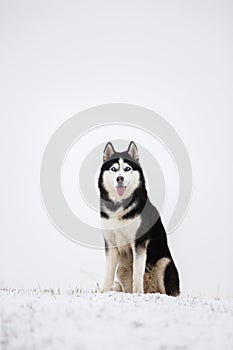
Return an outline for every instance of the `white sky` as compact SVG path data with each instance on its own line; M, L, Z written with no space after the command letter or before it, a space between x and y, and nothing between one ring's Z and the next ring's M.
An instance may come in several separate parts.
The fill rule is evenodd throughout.
M105 103L124 102L145 106L159 113L176 129L185 144L192 162L194 181L193 199L186 220L169 239L171 248L181 274L183 292L200 295L233 296L232 271L232 176L232 143L233 27L233 3L229 1L126 1L36 1L13 1L0 3L1 77L0 83L1 105L1 183L0 286L21 287L48 286L72 287L76 285L86 288L94 286L102 281L104 272L104 253L78 246L61 235L50 222L42 206L39 187L39 175L41 159L48 140L59 126L71 116L86 108Z

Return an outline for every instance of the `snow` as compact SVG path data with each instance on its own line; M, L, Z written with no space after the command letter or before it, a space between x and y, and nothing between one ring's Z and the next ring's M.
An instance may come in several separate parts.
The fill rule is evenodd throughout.
M205 299L188 296L181 296L177 298L156 294L147 294L141 295L112 292L101 294L97 292L87 292L76 290L64 291L52 290L0 290L0 350L52 349L61 350L72 349L76 350L95 349L160 349L166 350L175 349L179 350L192 349L216 349L233 350L233 299Z

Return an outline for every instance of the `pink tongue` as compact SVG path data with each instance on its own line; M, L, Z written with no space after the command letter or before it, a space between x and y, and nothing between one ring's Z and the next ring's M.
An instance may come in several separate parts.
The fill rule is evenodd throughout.
M125 187L121 186L122 187L118 186L120 187L116 187L117 191L119 196L122 196L123 195L125 191Z

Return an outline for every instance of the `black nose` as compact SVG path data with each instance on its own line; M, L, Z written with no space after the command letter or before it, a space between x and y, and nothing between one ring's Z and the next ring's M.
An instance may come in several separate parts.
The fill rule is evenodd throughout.
M118 183L121 182L125 181L123 180L125 179L121 176L118 176L116 180Z

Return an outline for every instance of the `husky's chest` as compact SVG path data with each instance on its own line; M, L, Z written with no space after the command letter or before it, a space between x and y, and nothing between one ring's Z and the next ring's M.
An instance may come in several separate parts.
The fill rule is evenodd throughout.
M105 239L110 246L118 246L116 247L125 246L131 244L135 239L137 231L141 223L141 219L140 216L130 219L123 219L119 217L116 217L112 216L114 217L110 217L107 219L102 219L102 223L103 233Z

